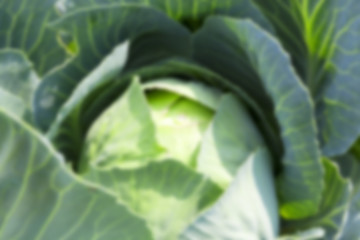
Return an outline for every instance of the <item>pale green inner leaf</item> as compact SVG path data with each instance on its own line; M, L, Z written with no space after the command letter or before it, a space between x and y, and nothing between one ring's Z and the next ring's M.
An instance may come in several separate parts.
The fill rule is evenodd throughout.
M170 157L176 159L185 163L189 166L194 165L195 157L205 130L213 116L213 111L193 101L173 93L161 91L152 91L147 95L148 101L151 107L151 112L156 126L157 134L160 144L168 150L161 157L165 158Z
M240 165L243 163L250 153L263 144L262 138L259 134L254 124L239 100L231 94L227 94L220 97L216 114L213 119L204 136L197 159L197 170L208 176L225 189L231 182L235 176Z
M190 82L181 81L174 79L161 79L146 83L142 86L146 90L151 90L160 89L164 91L172 92L182 96L199 103L213 110L216 110L218 105L218 101L221 94L220 90L215 88L211 88L202 83L190 81Z
M251 154L239 169L234 180L224 194L212 207L197 218L183 233L180 239L207 239L211 240L226 239L262 239L264 240L273 239L277 236L279 229L278 208L269 155L264 149L259 149L253 154Z
M151 117L150 110L138 80L134 80L126 92L110 107L96 120L87 137L84 154L82 158L82 164L84 169L90 160L90 165L108 167L114 166L126 168L132 168L137 167L145 163L159 154L163 149L157 142L155 132L155 126Z
M176 239L182 229L203 210L214 202L221 194L222 190L212 182L203 176L190 169L178 161L168 160L158 162L154 161L145 166L134 169L120 169L116 168L105 170L93 169L84 175L86 178L102 186L115 194L120 202L124 203L133 211L145 218L156 239Z

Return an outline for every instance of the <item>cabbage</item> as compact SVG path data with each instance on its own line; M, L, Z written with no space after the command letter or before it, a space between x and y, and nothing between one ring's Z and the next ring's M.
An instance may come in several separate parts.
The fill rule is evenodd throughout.
M244 0L208 1L112 0L100 1L78 0L0 0L0 239L106 239L213 240L332 239L348 240L359 238L360 194L360 164L359 137L360 133L359 28L360 2L353 0L300 0L286 1Z

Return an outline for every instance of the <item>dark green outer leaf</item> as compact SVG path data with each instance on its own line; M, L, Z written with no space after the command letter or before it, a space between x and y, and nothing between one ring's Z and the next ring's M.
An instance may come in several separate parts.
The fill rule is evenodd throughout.
M229 18L213 17L208 20L203 28L197 34L195 40L195 58L209 66L222 65L222 72L238 72L237 78L232 80L241 86L245 82L261 81L275 106L275 115L280 126L284 145L283 172L279 180L279 189L281 204L281 213L283 217L293 219L302 218L316 213L321 200L322 178L323 172L320 160L320 154L318 146L313 105L309 94L292 67L289 57L284 51L278 42L265 32L250 21L237 20Z
M255 0L276 28L277 35L291 55L297 69L316 101L316 115L319 128L319 134L323 153L327 156L336 156L344 154L354 143L360 134L360 97L358 93L360 89L359 73L360 65L360 49L359 45L360 39L360 2L356 0L303 0L285 1L279 0L273 1Z
M6 91L1 88L0 89L0 106L5 110L8 112L10 112L15 115L19 117L19 118L23 117L26 111L26 107L24 103L17 97Z
M36 87L39 80L32 68L32 64L26 57L22 51L11 49L2 49L0 52L0 87L12 94L20 98L27 104L29 104L32 98L32 93Z
M360 228L358 227L360 224L360 161L357 155L351 154L353 153L349 153L344 155L337 158L337 162L340 167L342 175L349 179L350 179L354 187L353 187L350 205L349 206L347 215L344 226L339 239L343 240L354 239L359 239L360 235ZM359 142L356 144L359 145Z
M1 134L0 141L0 239L19 239L23 240L34 239L41 240L64 239L77 239L81 240L96 239L127 239L140 240L153 239L144 221L133 214L121 204L115 202L115 198L105 191L79 179L68 170L63 160L47 141L26 124L12 117L0 110L0 130Z
M57 4L60 11L64 13L68 13L78 9L90 6L108 5L114 3L138 3L147 6L154 7L163 11L169 16L174 19L182 22L189 27L194 29L198 28L208 15L218 14L236 17L247 18L251 18L266 29L271 30L272 26L259 10L257 6L250 0L171 0L59 0Z
M73 92L73 93L59 111L57 117L48 132L48 135L52 140L56 146L65 156L67 160L77 160L81 153L83 137L84 137L87 129L92 123L95 117L89 118L89 117L86 111L90 108L92 102L96 101L101 93L101 90L107 89L112 82L120 73L123 69L128 56L129 44L126 42L118 46L108 55L103 60L96 68L85 77ZM99 114L105 107L104 105L103 108L95 113ZM118 88L118 89L119 93L123 90Z
M352 183L348 180L343 178L340 173L340 170L335 163L328 159L324 158L322 162L325 170L324 180L325 186L322 196L322 200L317 214L308 218L295 221L291 221L285 222L284 227L285 231L291 229L304 230L310 228L320 227L325 230L325 239L338 239L339 235L343 229L347 215L347 211L349 206L352 188Z
M7 110L19 116L20 117L24 117L27 112L29 117L31 110L31 103L34 92L39 80L33 69L32 65L22 51L11 49L2 49L0 52L0 85L1 97L0 105Z
M0 0L0 21L1 25L0 30L0 48L14 48L23 50L34 64L36 70L41 76L57 65L61 63L65 60L65 52L57 43L55 32L47 27L48 23L56 17L55 7L54 9L55 0Z
M276 37L280 40L285 49L291 53L291 59L298 72L303 79L306 75L306 63L304 63L304 59L306 59L307 55L307 48L303 34L304 34L304 24L302 20L302 17L299 11L299 6L303 0L296 0L290 1L276 0L272 1L264 0L252 0L257 4L274 28L276 33ZM313 3L318 0L312 0Z
M77 46L77 55L64 65L47 75L38 89L35 98L35 114L39 127L43 129L47 129L55 118L59 109L67 99L80 81L108 54L118 44L128 39L133 40L131 50L130 58L128 64L128 68L135 68L149 62L154 62L172 56L185 56L189 55L189 32L184 28L157 10L141 6L126 4L120 4L101 7L96 7L80 10L66 16L53 24L53 27L65 31L70 32L73 38L73 44Z
M345 153L352 145L356 140L360 134L360 70L360 18L359 14L360 10L360 2L355 0L349 0L345 1L334 1L334 6L337 16L335 24L335 34L334 41L332 45L332 54L328 63L331 73L325 84L324 89L317 97L319 100L317 104L317 109L318 121L323 147L324 154L328 156L333 156Z
M360 191L360 161L358 156L350 152L346 154L336 158L336 162L339 166L341 171L342 176L343 176L351 180L354 186L353 193L357 193L357 191Z
M357 240L360 238L360 227L359 229L360 221L360 191L359 191L354 195L350 204L349 212L346 220L345 223L340 239L343 240L348 240L352 239Z

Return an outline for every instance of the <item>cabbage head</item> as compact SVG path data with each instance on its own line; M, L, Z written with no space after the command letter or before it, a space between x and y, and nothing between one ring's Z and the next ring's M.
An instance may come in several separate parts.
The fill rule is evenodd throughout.
M0 0L0 240L178 240L360 240L360 14L360 1L353 0L129 0Z

